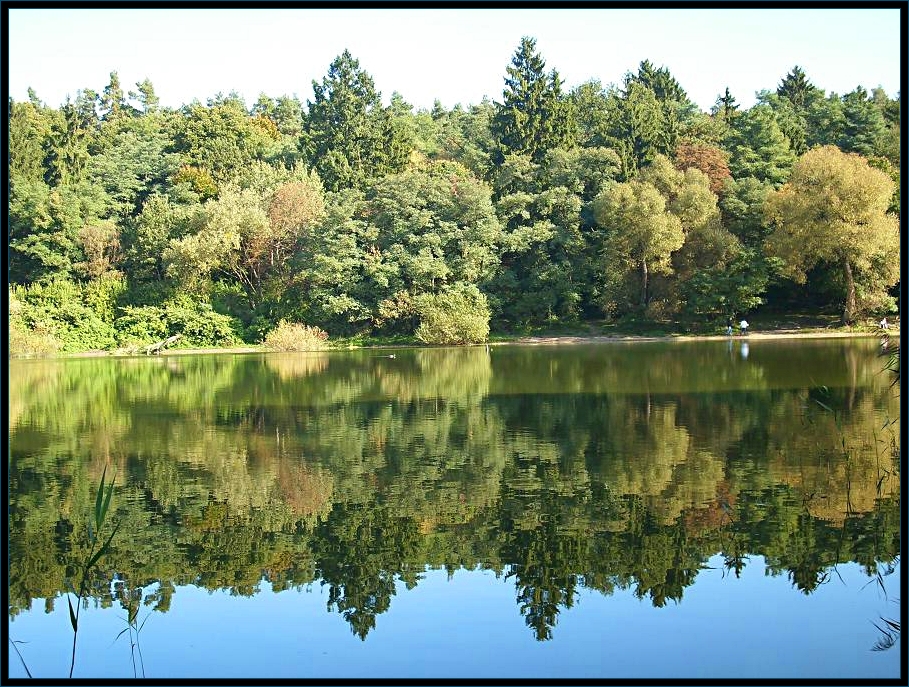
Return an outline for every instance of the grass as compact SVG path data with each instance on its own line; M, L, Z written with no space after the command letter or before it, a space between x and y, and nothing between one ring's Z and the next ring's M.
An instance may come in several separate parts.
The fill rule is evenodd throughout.
M88 553L81 567L81 577L75 610L68 593L67 598L71 623L73 630L73 642L71 663L69 677L72 677L75 664L79 619L83 598L87 598L87 591L90 573L92 569L109 549L112 541L119 527L119 523L115 526L105 542L104 541L96 551L95 546L102 541L100 535L105 524L109 510L114 484L114 479L105 487L106 470L105 466L96 495L93 519L89 519L88 530L88 536L89 548Z

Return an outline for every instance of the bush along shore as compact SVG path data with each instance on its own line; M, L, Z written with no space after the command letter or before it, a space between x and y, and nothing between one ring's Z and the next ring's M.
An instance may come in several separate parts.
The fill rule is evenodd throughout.
M283 321L258 344L237 343L233 340L223 343L188 344L178 335L146 344L116 347L108 350L99 349L63 352L56 349L10 351L11 358L210 354L223 353L301 352L377 348L395 348L428 346L479 345L496 346L512 344L531 345L559 345L658 340L763 339L769 338L883 336L899 338L899 318L889 319L884 331L879 320L866 319L851 326L837 325L834 317L822 318L757 319L751 323L746 334L737 327L728 335L725 325L688 327L675 323L591 323L570 327L528 329L520 332L494 333L472 340L468 337L452 337L448 331L439 341L416 335L336 337L332 338L319 328Z

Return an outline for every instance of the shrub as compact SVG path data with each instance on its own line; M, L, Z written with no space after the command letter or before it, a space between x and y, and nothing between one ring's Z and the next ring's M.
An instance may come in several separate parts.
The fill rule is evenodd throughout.
M25 308L24 304L10 291L9 295L8 342L8 356L13 357L36 355L52 355L62 348L61 342L49 332L41 327L31 328L24 322L22 314Z
M15 287L10 296L19 300L18 315L23 326L18 333L31 332L43 343L37 344L42 348L52 340L58 342L57 350L73 352L97 349L108 350L116 346L116 336L112 323L105 320L103 316L86 302L86 287L63 279L59 279L46 284L34 284L29 287Z
M275 350L284 351L309 351L327 348L328 334L319 328L298 323L291 323L281 320L275 328L266 334L262 345Z
M129 306L121 309L123 313L115 322L121 345L149 344L176 334L182 335L178 347L220 347L236 345L243 342L237 333L242 325L236 319L214 311L209 303L194 301L187 296L181 296L158 306Z
M190 347L219 347L236 345L243 342L239 334L243 325L235 318L216 312L209 303L194 301L185 295L163 304L163 316L167 324L169 334L182 334L180 345Z
M167 324L163 316L163 309L156 306L128 306L121 308L123 313L115 322L120 344L127 346L149 344L167 337L168 333Z
M473 285L455 285L449 290L440 294L419 296L416 300L416 308L420 318L420 324L415 332L416 339L426 344L445 345L480 343L488 339L489 331L490 309L485 295Z

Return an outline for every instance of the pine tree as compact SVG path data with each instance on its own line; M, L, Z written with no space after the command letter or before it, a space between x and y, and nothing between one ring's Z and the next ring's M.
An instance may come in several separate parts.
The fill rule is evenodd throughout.
M358 61L346 50L330 64L327 76L319 83L313 80L314 100L308 102L308 113L305 119L305 132L310 162L317 170L327 189L332 190L358 185L367 179L402 170L406 164L410 150L409 142L402 139L402 132L394 127L390 114L382 107L380 93L376 91L372 77L360 68Z
M864 88L859 87L842 97L844 126L840 139L836 142L840 149L846 152L854 152L867 157L872 157L878 155L882 147L882 142L886 133L887 125L881 110L868 95Z
M563 83L556 70L545 73L545 60L535 51L536 43L534 38L524 37L514 55L510 66L506 68L505 87L502 104L496 104L496 112L493 123L495 137L499 145L498 158L499 163L508 154L527 154L536 162L541 162L547 151L556 148L571 148L575 141L575 118L571 101L561 93Z
M717 117L728 125L737 116L739 107L736 100L732 95L727 85L723 94L718 96L714 106L711 110L711 114Z
M47 148L45 162L46 170L45 179L51 186L75 182L82 178L88 158L85 129L78 108L67 100L61 108L61 116L53 125L51 134L46 141Z
M159 99L154 90L152 82L147 78L142 81L136 83L137 92L129 91L129 97L139 101L145 114L152 113L158 109Z
M110 72L110 79L109 83L105 88L100 100L102 117L106 120L114 119L122 113L126 107L126 103L125 94L120 83L119 77L116 71Z
M822 92L808 80L803 70L797 64L785 77L776 91L777 95L790 101L797 112L801 113L807 109L813 101L823 96Z

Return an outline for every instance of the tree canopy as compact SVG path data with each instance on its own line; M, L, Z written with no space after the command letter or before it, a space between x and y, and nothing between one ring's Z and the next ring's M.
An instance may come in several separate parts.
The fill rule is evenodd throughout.
M766 292L828 312L845 306L850 319L893 312L897 248L883 227L893 226L900 214L900 96L859 87L844 95L826 92L797 65L747 109L725 87L709 112L700 112L669 68L644 59L617 84L604 85L594 78L567 91L558 70L547 65L534 37L524 36L506 66L502 101L416 110L399 91L384 100L371 75L347 49L337 56L306 98L261 94L251 106L235 93L218 94L174 108L163 107L149 78L129 89L114 70L99 88L80 88L58 108L47 107L33 90L24 102L9 102L9 283L29 289L64 281L72 293L86 293L99 284L117 283L115 305L95 313L111 332L93 344L106 349L135 339L133 320L118 322L117 314L165 307L192 294L196 311L228 318L231 335L255 343L281 320L298 321L341 335L415 335L428 302L445 310L468 292L493 331L562 326L627 317L724 321L729 310L760 308ZM826 192L812 187L803 171L822 158L845 171L830 147L850 156L849 171ZM40 329L41 315L26 305L22 321L40 348L51 334ZM826 194L843 205L845 215L820 211ZM889 200L881 215L879 201L889 187ZM840 237L848 238L836 256L831 252Z

